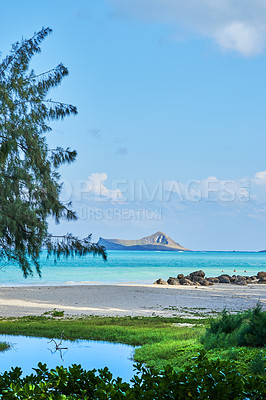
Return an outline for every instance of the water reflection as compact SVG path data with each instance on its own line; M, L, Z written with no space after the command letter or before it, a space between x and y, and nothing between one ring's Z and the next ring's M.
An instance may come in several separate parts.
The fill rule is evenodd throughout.
M134 374L133 367L134 361L132 360L134 352L134 347L122 344L96 341L78 340L76 341L62 340L60 344L61 350L57 350L54 343L48 343L49 339L45 338L7 335L0 335L0 341L4 341L11 344L11 349L4 352L0 352L0 373L10 369L16 366L21 367L24 375L32 373L32 368L35 368L39 362L46 363L49 369L61 365L67 367L73 364L81 364L85 370L103 368L107 366L115 377L119 377L128 382ZM60 343L59 339L56 343Z

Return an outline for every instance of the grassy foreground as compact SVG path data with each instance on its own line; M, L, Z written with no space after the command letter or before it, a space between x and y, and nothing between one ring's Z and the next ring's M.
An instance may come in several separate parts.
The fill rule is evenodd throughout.
M192 358L196 357L203 348L201 340L209 321L203 320L172 318L146 317L99 317L65 318L55 310L48 315L39 317L29 317L0 319L0 334L6 334L36 336L51 338L59 338L63 330L64 336L71 340L79 339L100 340L123 343L136 346L134 358L136 362L144 363L148 366L160 369L170 364L175 370L180 370L193 363ZM207 356L211 359L234 360L243 374L256 373L256 360L265 357L265 350L251 347L232 347L224 349L208 349ZM193 326L181 326L180 323L193 323Z

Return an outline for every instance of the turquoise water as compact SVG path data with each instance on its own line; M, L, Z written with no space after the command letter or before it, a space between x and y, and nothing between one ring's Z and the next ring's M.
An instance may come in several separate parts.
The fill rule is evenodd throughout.
M0 267L0 286L23 285L58 285L99 283L103 284L114 283L123 283L140 284L153 283L156 279L161 278L166 279L170 276L175 276L179 273L187 274L193 271L200 269L204 270L207 276L216 276L222 273L254 275L263 270L266 271L266 253L238 252L162 252L140 251L108 251L108 260L106 263L100 258L89 256L81 258L76 257L72 259L65 260L63 259L54 264L53 260L47 260L45 254L42 255L42 278L39 278L36 274L32 277L24 279L20 270L13 265Z
M123 344L106 342L81 340L73 341L64 340L60 346L68 348L60 351L55 351L55 346L54 342L48 343L49 339L45 338L21 336L4 335L0 335L0 341L6 342L10 344L11 348L4 352L0 352L0 373L8 371L13 367L17 366L22 368L23 375L25 375L33 373L32 369L37 367L38 362L46 363L49 368L55 368L58 364L67 367L73 364L81 364L82 367L87 370L104 368L106 365L115 377L120 377L124 380L129 381L133 377L134 373L133 361L134 347ZM59 339L55 341L59 344Z

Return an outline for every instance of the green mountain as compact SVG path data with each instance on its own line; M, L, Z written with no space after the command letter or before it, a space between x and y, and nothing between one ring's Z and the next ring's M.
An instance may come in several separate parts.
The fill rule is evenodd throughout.
M99 238L98 245L102 245L108 250L140 250L163 251L191 251L176 242L163 232L159 231L151 235L138 240L109 239Z

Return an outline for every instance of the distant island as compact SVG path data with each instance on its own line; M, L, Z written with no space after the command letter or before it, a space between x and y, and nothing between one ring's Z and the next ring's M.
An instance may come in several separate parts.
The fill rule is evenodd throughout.
M191 251L183 246L176 242L163 232L159 231L151 235L138 240L129 240L113 239L109 239L99 238L98 245L104 246L108 250L134 250L157 251Z

